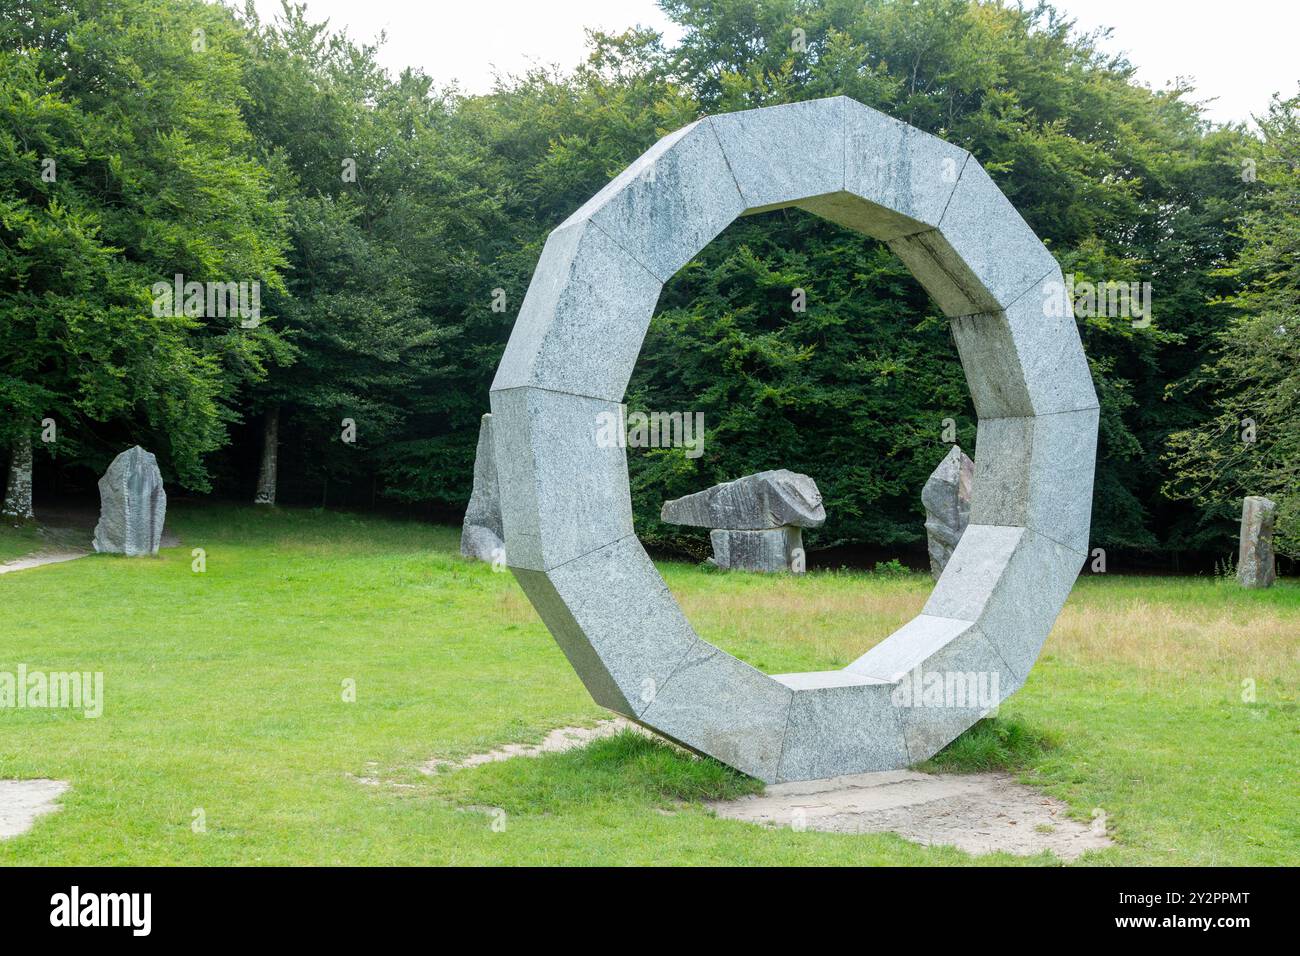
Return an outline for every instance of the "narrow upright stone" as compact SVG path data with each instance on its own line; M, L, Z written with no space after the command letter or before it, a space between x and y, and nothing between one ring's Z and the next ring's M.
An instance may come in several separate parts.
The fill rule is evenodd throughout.
M98 483L101 500L101 515L95 530L93 545L97 552L123 554L127 556L157 555L165 521L167 499L155 456L137 445L117 456Z
M922 491L922 501L926 511L927 542L932 574L937 580L943 572L970 520L972 490L975 465L955 443L926 482Z
M498 480L491 427L491 413L482 415L475 460L472 492L464 519L461 543L461 554L466 557L491 562L496 554L504 554L503 535Z
M826 518L821 494L812 478L805 475L781 469L765 471L716 485L703 491L665 502L661 510L661 520L667 523L726 530L769 530L785 527L819 527Z
M1249 588L1268 588L1276 581L1275 557L1272 542L1276 510L1275 502L1260 496L1248 496L1244 498L1241 523L1238 565L1238 580L1242 587Z

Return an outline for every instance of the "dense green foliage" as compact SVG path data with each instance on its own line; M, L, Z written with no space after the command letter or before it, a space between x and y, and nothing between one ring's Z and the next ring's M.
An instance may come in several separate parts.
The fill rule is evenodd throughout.
M674 48L650 32L592 36L590 58L570 73L531 72L482 97L438 89L416 70L393 77L377 67L374 50L312 24L294 7L273 23L202 0L0 0L0 317L0 443L55 417L61 441L39 446L37 470L103 465L129 438L160 451L170 481L247 498L253 489L261 414L279 407L285 500L398 501L457 509L467 500L479 415L487 408L487 389L547 232L661 135L704 114L843 93L972 150L1077 281L1150 281L1152 323L1108 316L1079 318L1103 410L1092 541L1105 547L1176 551L1225 545L1241 492L1295 489L1294 363L1274 352L1279 377L1248 385L1258 357L1244 343L1272 346L1257 316L1294 314L1293 263L1277 229L1294 230L1294 139L1285 144L1285 111L1259 135L1205 123L1188 88L1153 92L1046 5L1025 10L971 0L662 0L686 34ZM794 210L737 221L666 287L627 399L632 409L703 413L707 432L701 457L674 448L630 452L639 530L648 541L692 549L702 540L656 522L660 500L764 467L790 467L816 477L831 518L811 543L902 547L923 538L918 488L944 452L944 419L971 452L975 421L945 319L885 246ZM178 272L201 281L260 281L264 316L255 330L229 319L154 317L148 288ZM1195 482L1208 452L1189 438L1238 406L1250 404L1264 428L1253 467L1233 466L1234 483ZM1258 158L1259 183L1243 182L1242 160ZM357 442L340 441L342 420L356 421ZM57 181L40 178L45 157L57 160ZM1295 354L1294 323L1276 345ZM806 311L792 309L794 289L805 290Z
M1241 228L1246 242L1228 274L1242 282L1242 290L1230 299L1238 312L1219 334L1216 361L1204 370L1204 385L1215 393L1216 415L1172 437L1170 454L1178 473L1169 490L1196 500L1209 520L1218 515L1230 520L1236 513L1236 498L1257 493L1273 498L1279 510L1276 545L1281 552L1300 557L1300 428L1296 427L1300 400L1300 155L1300 97L1275 101L1261 124L1262 139L1251 158L1255 184Z

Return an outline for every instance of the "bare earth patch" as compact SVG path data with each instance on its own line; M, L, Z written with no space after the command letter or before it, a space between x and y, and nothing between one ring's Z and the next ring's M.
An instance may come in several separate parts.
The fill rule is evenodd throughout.
M61 551L38 552L4 563L0 565L0 574L26 570L50 564L65 562L86 556L91 552L87 550L65 550Z
M518 744L509 744L488 752L472 755L460 761L437 759L431 760L420 769L424 774L432 775L445 770L464 769L518 757L536 757L546 754L562 752L586 745L595 740L616 735L625 729L646 733L644 729L628 720L617 718L602 721L591 727L567 727L554 730L548 733L541 743L532 745Z
M1068 819L1066 805L1018 782L1008 773L934 775L904 770L846 776L824 780L768 786L763 794L706 804L720 817L766 825L842 833L893 832L906 839L924 845L950 845L975 855L999 851L1028 856L1047 850L1064 860L1075 860L1088 850L1109 847L1113 841L1087 824Z
M46 779L0 781L0 839L10 838L28 831L38 817L59 810L57 799L71 787L68 782Z

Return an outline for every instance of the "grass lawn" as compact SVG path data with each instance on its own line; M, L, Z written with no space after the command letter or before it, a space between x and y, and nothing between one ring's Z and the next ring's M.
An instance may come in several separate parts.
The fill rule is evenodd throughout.
M184 543L153 561L97 556L0 577L0 670L103 671L106 703L98 720L62 710L0 709L0 778L52 777L72 782L61 812L43 818L24 836L0 842L0 864L909 864L1052 863L915 846L891 835L852 836L760 828L710 816L698 800L756 790L759 783L632 734L604 740L576 752L508 761L428 778L418 770L431 758L461 756L607 717L590 699L510 575L458 558L458 529L318 512L176 507L168 520ZM1082 864L1300 864L1300 585L1291 579L1260 593L1213 580L1110 577L1080 580L1027 686L933 762L944 770L1010 765L1028 782L1067 802L1081 820L1103 809L1118 846L1086 856ZM660 567L701 635L769 672L841 667L919 610L929 579L843 572L766 579L667 563ZM0 557L30 550L11 532L2 532ZM206 573L190 568L195 546L206 549Z
M16 528L0 524L0 564L23 556L39 548L41 541L34 527L24 527Z

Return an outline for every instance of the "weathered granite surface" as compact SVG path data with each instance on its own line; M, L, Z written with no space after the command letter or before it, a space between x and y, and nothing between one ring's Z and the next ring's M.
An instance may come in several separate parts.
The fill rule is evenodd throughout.
M1098 402L1056 261L974 158L963 150L844 97L705 118L663 138L551 234L492 387L493 430L508 562L595 700L702 754L772 783L892 768L926 759L1022 685L1087 555ZM770 677L696 637L633 533L625 451L594 440L598 417L618 408L662 284L739 214L795 205L889 243L948 316L979 419L969 522L922 613L843 671ZM709 491L719 498L716 509L707 492L666 504L663 518L723 531L729 551L741 535L785 536L784 528L821 524L820 497Z
M784 527L819 527L826 518L821 494L814 481L806 475L780 469L761 472L716 485L703 491L665 502L661 509L661 520L667 523L724 530L766 530Z
M937 579L941 574L970 520L971 497L974 477L974 462L955 444L928 478L922 490L922 500L926 513L927 543L932 575Z
M1259 496L1247 496L1243 501L1238 560L1238 581L1245 588L1268 588L1276 581L1276 561L1272 543L1277 505L1269 499Z
M724 569L764 572L791 572L796 570L796 554L802 551L801 528L788 526L781 528L756 531L715 529L710 534L713 551L712 563Z
M117 456L98 483L101 500L101 512L92 543L96 552L134 556L156 555L159 549L165 520L167 499L156 457L138 445Z
M490 562L498 555L504 553L504 534L502 524L498 478L491 429L491 413L482 415L474 465L473 487L463 522L460 550L463 556Z

